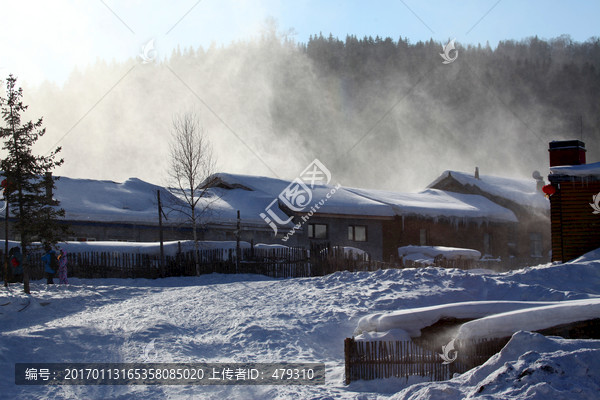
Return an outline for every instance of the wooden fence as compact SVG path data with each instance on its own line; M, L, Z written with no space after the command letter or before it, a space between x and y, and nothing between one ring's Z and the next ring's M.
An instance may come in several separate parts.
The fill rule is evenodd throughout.
M200 274L221 273L229 274L240 273L260 274L277 278L288 278L318 276L344 270L355 271L368 271L384 268L396 268L400 266L369 260L367 255L345 254L334 249L323 253L323 246L314 246L309 250L302 248L242 248L238 260L235 249L203 249L198 252L198 269ZM68 276L82 278L152 278L176 276L197 276L196 262L193 251L181 252L174 256L166 256L162 268L159 255L118 252L74 252L68 254ZM45 275L40 252L28 253L30 279L43 279ZM0 260L4 259L0 250Z
M200 274L221 273L245 273L260 274L277 278L289 278L327 275L339 271L372 271L380 269L401 268L419 268L425 265L399 259L388 262L374 261L366 254L358 254L346 251L329 243L312 244L311 249L299 248L242 248L238 260L235 249L203 249L198 252L199 263L198 268ZM178 253L174 256L166 256L162 268L159 255L155 254L143 254L114 252L81 252L68 254L68 276L83 278L153 278L175 276L195 276L197 269L193 251ZM42 279L45 275L41 260L42 252L29 253L30 279ZM468 269L478 266L466 260L449 260L437 258L433 266L439 267ZM0 260L4 259L0 250Z
M344 343L345 355L345 374L346 384L358 380L367 380L389 378L394 377L407 379L411 376L427 377L431 380L437 381L450 379L454 373L462 373L474 367L482 364L493 355L502 349L507 342L508 338L491 340L487 339L463 341L455 344L457 350L456 360L445 365L440 355L442 348L436 349L425 342L416 343L411 341L357 341L352 338L347 338Z

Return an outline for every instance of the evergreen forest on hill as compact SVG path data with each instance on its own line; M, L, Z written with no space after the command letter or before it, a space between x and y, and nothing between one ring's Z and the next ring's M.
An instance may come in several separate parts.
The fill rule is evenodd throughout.
M446 65L440 55L444 43L431 41L412 43L406 38L311 36L307 43L298 43L290 36L270 28L259 37L222 46L174 51L169 55L159 53L156 63L142 65L138 56L122 62L100 60L83 70L75 70L62 86L46 83L27 89L31 108L44 115L49 132L48 147L60 139L66 159L86 147L85 163L92 172L107 163L148 181L164 172L166 160L166 139L173 114L192 107L200 116L218 154L222 171L294 178L313 158L320 158L342 185L403 191L422 189L446 169L472 171L479 165L482 174L529 177L533 169L547 174L549 140L583 139L588 150L588 162L600 161L600 38L591 38L584 42L574 42L567 36L544 40L536 37L518 41L506 40L493 49L488 45L465 46L456 41L457 59ZM133 157L141 154L159 160L138 173L116 149L126 149ZM65 164L62 174L76 176L77 163ZM145 131L145 140L140 142L132 132Z

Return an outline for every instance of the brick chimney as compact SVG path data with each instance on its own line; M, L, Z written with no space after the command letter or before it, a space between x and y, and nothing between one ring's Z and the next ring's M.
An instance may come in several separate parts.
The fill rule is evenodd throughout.
M567 140L563 141L553 141L549 143L550 167L566 165L577 165L586 164L586 151L584 142L577 140Z

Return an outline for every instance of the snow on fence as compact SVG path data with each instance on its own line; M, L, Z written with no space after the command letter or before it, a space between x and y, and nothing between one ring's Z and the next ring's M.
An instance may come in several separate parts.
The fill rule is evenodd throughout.
M235 249L201 249L198 253L200 274L221 273L231 274L236 273L260 274L277 278L307 277L323 275L343 270L356 271L365 271L398 266L368 260L367 255L348 254L343 252L332 251L324 255L318 251L290 247L260 248L240 248L240 257L238 261ZM196 276L196 265L193 251L181 252L174 256L165 256L164 265L162 269L159 254L145 254L116 251L98 251L94 252L68 252L68 273L69 277L88 278L153 278L173 276ZM44 268L41 260L42 252L28 253L30 278L35 280L45 278ZM0 253L0 259L4 259L1 251Z
M457 349L456 360L450 363L444 364L440 354L442 349L432 349L432 345L426 342L400 341L365 341L346 338L344 343L345 361L345 382L350 385L351 381L381 379L394 377L408 379L412 376L418 376L427 378L432 381L438 381L450 379L454 373L463 373L472 368L482 364L502 349L509 339L487 339L465 340L455 344Z

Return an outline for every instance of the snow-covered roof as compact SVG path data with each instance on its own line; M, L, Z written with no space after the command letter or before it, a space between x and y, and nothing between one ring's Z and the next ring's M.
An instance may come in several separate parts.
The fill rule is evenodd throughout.
M416 215L434 218L444 217L506 222L517 222L513 212L479 195L453 193L431 188L420 193L401 193L344 187L330 184L316 184L306 193L310 200L301 212L309 212L312 205L320 204L315 213L333 215L358 216L389 219L397 215ZM185 207L183 200L162 187L135 178L131 178L121 183L107 181L62 177L57 181L54 195L66 212L66 219L74 221L138 223L156 224L158 219L156 192L160 191L164 209L170 211L167 223L179 223L186 218L179 210ZM283 179L227 173L221 173L211 176L206 194L197 206L202 209L208 206L210 210L204 217L206 222L221 223L234 223L239 209L244 223L255 223L267 226L261 216L270 207L283 221L289 217L284 212L285 204L277 198L293 182Z
M260 218L260 213L265 213L265 209L273 200L272 196L261 191L245 190L240 188L230 189L226 189L218 187L209 188L204 197L200 199L198 206L202 209L208 207L205 217L210 221L228 223L234 223L237 219L237 211L240 210L240 218L246 223L257 223L268 227L264 221ZM271 208L283 219L288 219L275 203Z
M500 177L488 175L480 175L478 179L471 173L446 170L438 178L428 185L428 188L432 188L445 179L451 177L464 186L470 185L478 188L482 191L494 196L511 201L517 204L528 207L532 207L543 210L550 210L549 202L542 193L537 190L537 182L533 179L527 179Z
M358 189L354 188L348 190L367 198L387 204L392 207L396 215L414 215L425 216L434 218L443 217L465 218L487 220L503 222L517 222L517 218L513 212L499 205L480 195L461 194L434 189L430 189L417 193L403 193L375 190Z
M353 215L382 217L392 217L396 214L389 206L354 193L346 188L340 187L327 200L326 196L336 187L334 185L316 184L309 190L313 200L308 203L311 205L320 201L326 199L317 212L323 214ZM275 199L290 185L291 181L267 177L222 173L214 174L224 186L241 187L249 189L261 193L269 199L262 208L260 212L264 212L264 208ZM311 207L307 206L304 210L309 211ZM248 193L240 193L246 197Z
M521 330L532 331L537 331L570 323L600 318L600 298L573 300L538 307L506 312L467 322L460 327L457 337L461 339L498 338L511 336L516 332Z
M53 197L60 201L60 207L66 211L66 220L85 221L116 222L152 222L157 223L158 216L157 205L157 190L161 190L161 201L165 204L179 204L180 200L163 188L135 178L131 178L121 183L103 180L79 179L61 177L56 182L56 186ZM172 219L183 218L173 214Z
M577 165L558 166L550 167L551 174L556 175L562 175L583 177L590 176L600 177L600 162L596 162L596 163Z

